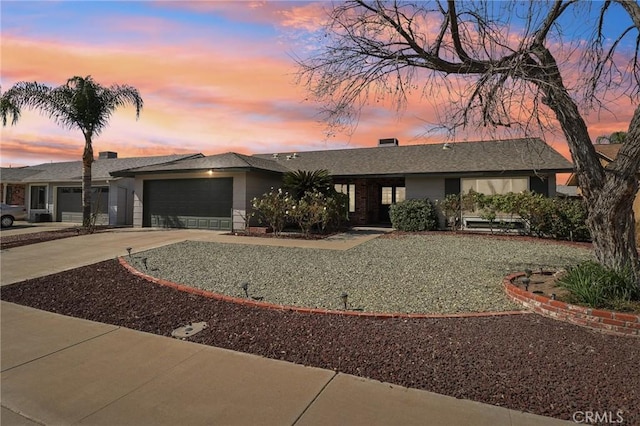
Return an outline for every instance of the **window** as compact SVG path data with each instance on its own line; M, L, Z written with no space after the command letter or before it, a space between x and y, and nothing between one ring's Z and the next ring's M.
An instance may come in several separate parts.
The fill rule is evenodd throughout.
M522 192L528 190L528 178L496 178L474 179L462 179L462 192L466 194L471 190L487 195L504 194L511 192L516 193Z
M30 194L31 195L30 200L30 209L46 209L46 186L32 186Z
M393 187L382 187L381 190L381 204L384 205L391 205L393 202Z
M389 205L400 202L404 201L406 196L406 187L381 187L381 205Z
M5 202L8 204L14 204L13 199L13 186L9 185L7 185L6 192L6 197Z
M334 187L337 192L345 194L348 196L348 211L351 213L355 212L356 207L355 188L355 184L335 184Z

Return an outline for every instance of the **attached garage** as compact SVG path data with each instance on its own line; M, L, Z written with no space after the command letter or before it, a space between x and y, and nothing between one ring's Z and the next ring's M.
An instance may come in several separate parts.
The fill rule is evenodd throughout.
M233 177L225 178L168 179L152 180L145 180L143 187L143 227L184 228L209 229L216 230L232 230Z
M63 222L78 223L82 223L82 188L78 187L58 187L56 194L56 221ZM108 213L109 191L109 187L97 187L92 189L92 212L97 215L95 224L103 224L108 223Z

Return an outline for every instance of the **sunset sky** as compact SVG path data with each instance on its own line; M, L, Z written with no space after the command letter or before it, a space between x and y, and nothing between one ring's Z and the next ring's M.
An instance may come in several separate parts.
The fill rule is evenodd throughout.
M331 3L290 1L180 2L141 1L137 2L107 1L1 1L1 86L4 91L18 81L36 81L54 86L64 84L69 77L90 75L101 84L125 83L136 87L144 98L144 110L136 122L134 109L120 109L113 116L107 129L94 140L94 151L115 151L122 157L202 152L207 155L231 151L250 154L259 153L374 146L379 138L397 137L402 145L445 141L442 135L425 135L425 126L437 122L437 116L430 103L412 102L401 117L383 105L366 108L355 133L326 137L324 124L319 121L317 105L309 101L303 88L295 85L296 64L292 58L303 56L309 49L310 35L318 29L324 17L323 7ZM25 110L18 125L2 127L1 166L16 167L54 161L80 160L83 140L80 131L63 129L37 112ZM622 98L610 111L588 117L592 137L627 129L634 108ZM568 151L560 134L542 136L555 148L568 157ZM475 139L473 132L459 137Z

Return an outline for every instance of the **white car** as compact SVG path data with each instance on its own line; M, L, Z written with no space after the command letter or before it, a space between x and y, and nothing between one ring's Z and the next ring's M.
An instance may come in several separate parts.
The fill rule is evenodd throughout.
M9 205L2 203L4 204L0 204L0 223L2 228L4 228L12 226L15 220L26 220L26 210L24 206L16 205Z

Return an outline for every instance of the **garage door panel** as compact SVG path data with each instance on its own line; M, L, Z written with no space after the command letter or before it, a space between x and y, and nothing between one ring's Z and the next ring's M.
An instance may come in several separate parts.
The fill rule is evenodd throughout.
M82 188L78 187L57 187L56 210L56 221L78 223L82 223ZM108 207L109 187L96 187L92 189L92 210L97 216L96 224L108 224Z
M233 191L233 178L213 178L211 179L190 179L158 180L146 181L144 185L143 204L144 217L143 226L162 227L216 229L231 229L231 215Z

